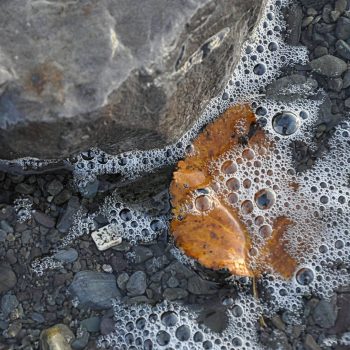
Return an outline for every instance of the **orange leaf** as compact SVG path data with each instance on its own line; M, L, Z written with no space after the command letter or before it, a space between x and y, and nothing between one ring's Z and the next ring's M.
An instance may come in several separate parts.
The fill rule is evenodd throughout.
M246 142L251 146L268 148L272 146L263 131L255 129L256 117L248 105L238 105L229 109L214 122L208 125L205 129L193 142L193 152L178 164L177 170L173 173L173 180L170 186L173 218L171 222L171 231L177 245L189 256L196 259L205 267L215 269L227 268L232 274L239 276L258 276L268 268L272 268L286 278L290 277L294 271L296 264L284 248L283 235L287 228L291 223L287 218L278 218L274 224L272 236L262 248L255 263L258 267L253 266L248 253L251 248L251 240L249 232L240 217L240 213L234 208L226 204L224 200L218 192L210 168L210 164L228 151ZM222 171L230 172L233 165L228 162L224 166Z

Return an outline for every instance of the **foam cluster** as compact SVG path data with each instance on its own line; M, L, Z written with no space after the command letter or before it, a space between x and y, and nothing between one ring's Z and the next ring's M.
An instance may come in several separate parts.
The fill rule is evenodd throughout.
M149 305L134 305L126 306L116 301L114 303L114 311L116 318L115 332L99 339L98 346L110 349L118 348L127 350L136 349L205 349L212 349L229 350L238 348L244 350L259 350L255 328L261 311L255 300L248 295L235 300L229 297L222 300L222 305L225 309L230 325L220 334L215 333L203 323L197 322L197 315L186 306L174 303L162 302L153 307Z

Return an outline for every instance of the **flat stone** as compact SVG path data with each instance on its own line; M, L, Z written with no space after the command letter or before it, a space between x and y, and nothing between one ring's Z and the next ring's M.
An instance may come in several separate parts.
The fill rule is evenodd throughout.
M81 322L81 326L85 328L88 332L98 332L100 328L101 318L96 316L82 320Z
M53 255L53 259L54 258L59 261L66 263L71 263L77 260L78 256L78 251L73 248L69 248L65 250L60 250Z
M337 22L336 28L335 31L336 37L339 39L346 40L350 38L350 19L346 17L340 17Z
M135 256L135 262L136 264L140 264L153 257L153 253L152 250L146 247L141 246L137 246L134 248Z
M321 300L316 306L313 311L312 315L315 322L315 323L321 327L326 328L331 328L335 323L337 316L337 311L335 305L325 300Z
M0 159L12 159L26 156L55 159L96 146L112 153L133 149L146 149L163 146L174 141L188 129L202 113L209 100L220 92L229 78L237 61L242 43L254 27L265 4L264 0L200 0L184 1L142 0L142 12L138 0L103 0L91 3L78 1L40 1L24 0L15 3L0 1L0 45L2 56L0 68ZM15 19L25 18L25 27Z
M188 296L188 292L185 290L181 288L166 288L163 293L163 297L168 300L172 301L186 298Z
M89 307L97 310L104 309L108 309L112 307L112 299L120 297L120 293L116 285L116 281L114 275L106 273L90 271L81 271L77 273L68 289L72 296L78 298L79 304L82 307Z
M310 65L313 70L317 73L324 76L332 78L333 77L338 77L342 75L347 69L347 65L344 61L337 57L330 55L324 55L324 56L317 58L310 62Z
M217 293L218 287L216 283L209 281L204 280L198 276L196 275L188 279L188 291L193 294L198 295L209 294L213 294Z
M135 271L130 277L126 285L126 287L127 291L130 296L136 296L144 294L147 287L147 278L146 274L142 271Z
M34 211L33 214L33 216L37 223L47 228L51 228L55 227L55 219L42 212L38 211Z
M5 293L10 290L14 288L17 282L17 278L13 270L9 267L5 265L0 265L0 277L1 275L0 282L0 294Z

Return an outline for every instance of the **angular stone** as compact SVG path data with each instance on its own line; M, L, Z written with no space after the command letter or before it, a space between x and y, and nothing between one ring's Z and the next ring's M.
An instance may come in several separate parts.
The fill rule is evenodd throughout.
M73 297L77 297L79 301L79 305L83 307L89 307L96 310L112 308L112 299L120 296L120 293L116 285L116 279L112 274L90 271L81 271L76 274L69 288L69 291Z
M341 57L346 59L349 60L350 58L350 45L346 42L343 40L338 40L335 45L337 52Z
M74 216L77 212L79 210L80 206L79 198L74 196L69 201L66 209L63 214L59 219L57 225L57 229L61 232L67 232L73 223L74 219Z
M324 328L329 328L333 326L334 326L337 317L337 313L336 306L329 302L325 300L321 300L316 306L313 312L313 318L316 324Z
M341 76L343 72L345 72L347 68L347 64L344 61L337 57L330 55L324 55L324 56L317 58L310 62L310 65L313 70L317 73L324 76L332 78L333 77L337 77Z
M114 224L109 224L91 233L91 236L95 243L98 249L98 250L103 251L118 245L122 243L122 239L118 233Z
M301 0L302 5L308 8L310 8L310 7L315 9L320 10L324 5L328 3L328 0Z
M6 1L0 2L0 46L1 50L0 77L0 159L11 159L27 156L42 158L63 158L75 152L96 146L106 151L116 153L124 150L160 147L177 139L198 118L208 101L222 90L237 60L241 45L254 26L265 4L265 0L200 0L184 1L142 0L142 11L139 0L109 0L76 2L23 0L15 3Z

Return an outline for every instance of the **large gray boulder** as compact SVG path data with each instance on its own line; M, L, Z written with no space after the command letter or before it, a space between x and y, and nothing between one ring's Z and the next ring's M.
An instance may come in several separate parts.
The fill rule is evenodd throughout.
M79 1L53 0L1 0L0 8L0 159L11 159L27 156L42 158L60 158L96 146L113 153L137 148L144 149L160 146L175 140L196 120L209 100L220 92L232 71L240 50L240 46L254 26L264 4L264 0L83 0Z

